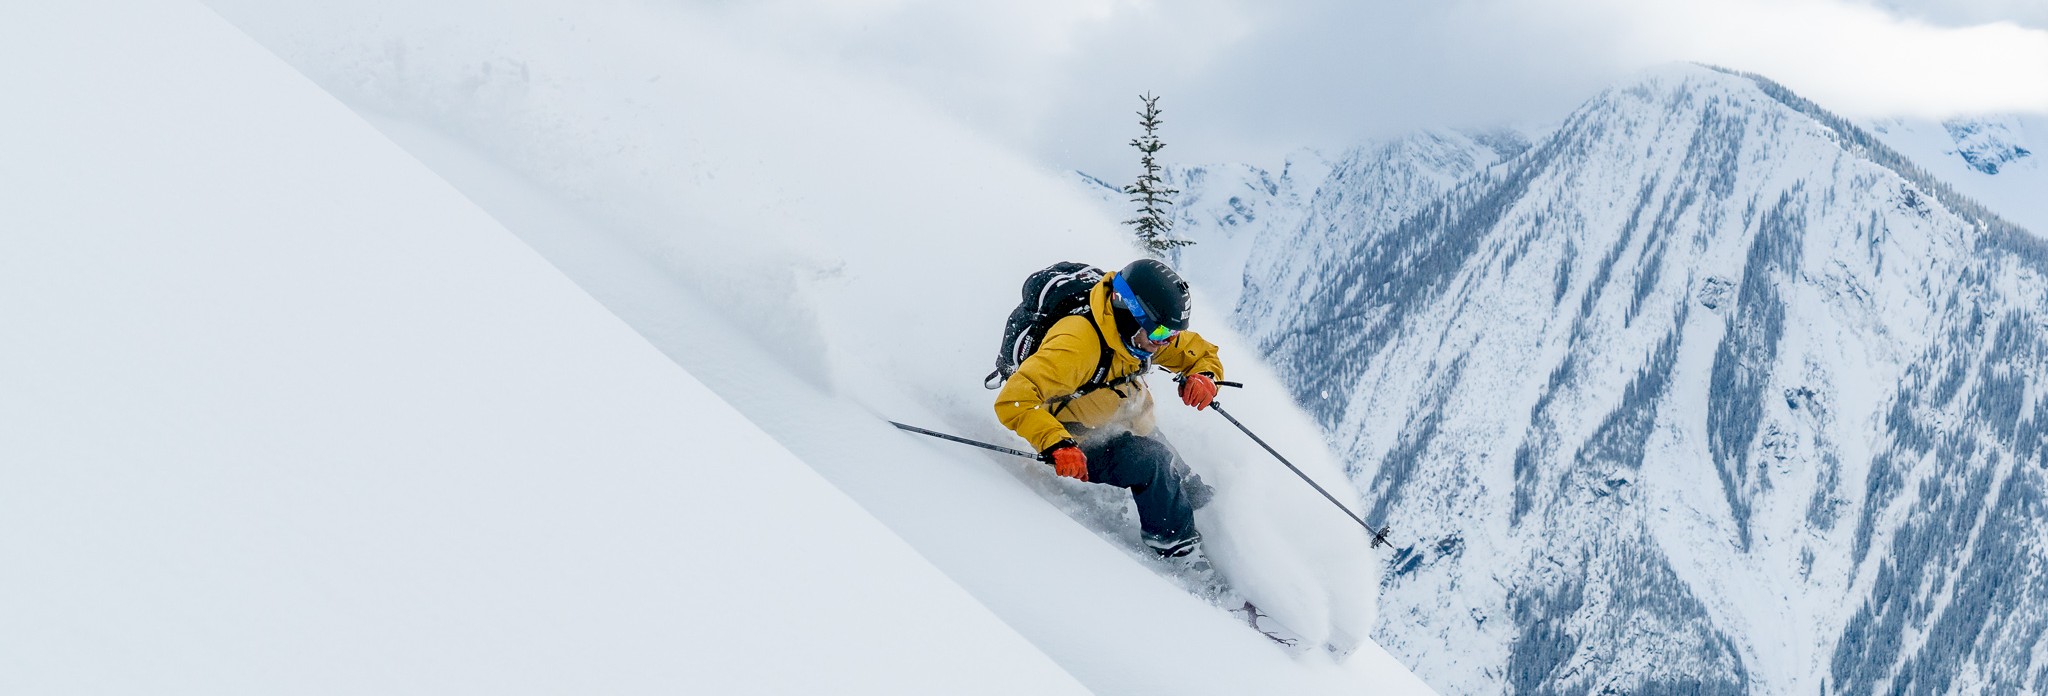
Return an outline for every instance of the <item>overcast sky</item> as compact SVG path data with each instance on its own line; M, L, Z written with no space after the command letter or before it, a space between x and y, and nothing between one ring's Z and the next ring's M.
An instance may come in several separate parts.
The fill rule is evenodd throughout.
M1430 126L1468 127L1556 120L1600 89L1663 62L1696 61L1759 72L1851 118L2012 112L2048 113L2048 0L1369 0L1342 2L1187 0L1037 0L999 3L952 0L772 0L711 4L723 20L763 42L826 58L901 85L1055 166L1079 168L1120 180L1135 167L1126 141L1134 135L1138 92L1161 94L1169 161L1178 162L1248 161L1270 166L1298 146L1335 147Z

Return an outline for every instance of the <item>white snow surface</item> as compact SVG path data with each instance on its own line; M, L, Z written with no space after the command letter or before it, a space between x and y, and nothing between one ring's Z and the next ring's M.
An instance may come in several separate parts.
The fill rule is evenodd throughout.
M166 2L114 8L74 4L11 8L1 25L9 47L41 57L0 67L0 87L38 109L14 111L6 124L7 254L1 255L0 450L8 483L0 492L0 621L0 693L450 693L914 691L1086 692L1085 688L865 511L648 344L424 167L202 6Z
M365 3L327 7L225 2L168 4L9 7L0 87L27 105L6 117L6 255L0 255L0 454L10 483L0 494L0 609L3 692L607 692L1430 693L1369 639L1381 564L1356 527L1220 420L1161 398L1163 429L1220 494L1200 515L1212 557L1252 600L1325 650L1286 652L1163 577L1138 548L1126 495L1052 477L1041 466L896 432L886 417L1009 444L978 381L1021 276L1066 257L1117 266L1132 255L1117 228L1069 186L887 88L731 45L686 11L620 3L559 11L484 3ZM1226 399L1236 413L1334 490L1349 490L1313 426L1222 326L1199 328L1225 347L1230 376L1255 385Z

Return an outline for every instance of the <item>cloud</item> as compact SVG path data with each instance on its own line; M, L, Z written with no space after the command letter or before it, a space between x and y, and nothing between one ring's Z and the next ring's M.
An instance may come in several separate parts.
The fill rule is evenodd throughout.
M1972 113L2048 111L2048 3L2032 0L1371 0L1363 2L1232 2L1224 0L1040 0L1030 3L961 3L950 0L873 0L854 2L777 1L716 5L713 10L756 39L880 74L1051 163L1120 177L1127 169L1138 92L1163 94L1169 160L1276 162L1278 155L1303 145L1338 146L1430 126L1466 127L1557 119L1597 90L1658 63L1696 61L1759 72L1847 115L1943 117Z
M2036 29L2048 29L2048 3L2040 0L1861 0L1867 4L1904 16L1944 26L1969 26L1999 22L2009 22Z
M1855 116L1901 116L1940 117L1976 113L2013 112L2048 113L2048 30L2030 29L2008 22L1944 28L1905 18L1874 7L1833 2L1772 2L1748 1L1682 5L1668 15L1639 18L1635 44L1628 53L1641 60L1673 55L1759 72L1778 80L1829 108Z

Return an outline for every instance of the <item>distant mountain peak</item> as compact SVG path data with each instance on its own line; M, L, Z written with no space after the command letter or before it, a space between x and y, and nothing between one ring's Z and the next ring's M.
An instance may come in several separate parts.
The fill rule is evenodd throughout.
M2039 375L2048 374L2048 247L1855 125L1765 77L1690 63L1654 68L1587 101L1551 132L1503 147L1480 134L1434 131L1347 151L1283 226L1264 229L1249 258L1237 320L1268 354L1298 402L1316 416L1369 501L1367 520L1435 534L1399 550L1384 584L1382 641L1446 693L1865 693L1930 686L1934 692L2012 690L2040 631L2048 584L2011 582L2011 561L2048 530L2041 461L2048 461L2048 405ZM1985 639L1917 643L1916 635L1974 635Z
M1950 119L1942 124L1957 148L1953 152L1967 162L1972 169L1990 175L1996 175L2006 166L2029 156L2033 153L2022 143L2009 124L2003 120L1965 119Z

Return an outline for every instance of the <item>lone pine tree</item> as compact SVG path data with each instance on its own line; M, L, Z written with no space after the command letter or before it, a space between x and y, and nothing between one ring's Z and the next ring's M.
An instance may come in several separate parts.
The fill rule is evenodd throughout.
M1173 222L1166 216L1166 210L1172 203L1172 196L1180 191L1166 186L1160 177L1161 167L1156 160L1156 153L1166 147L1156 133L1162 123L1156 97L1148 93L1139 96L1145 107L1138 114L1145 134L1132 140L1131 145L1141 153L1142 172L1134 184L1124 188L1123 192L1132 196L1129 200L1138 204L1138 216L1123 223L1132 226L1138 241L1149 252L1160 254L1195 242L1167 237Z

